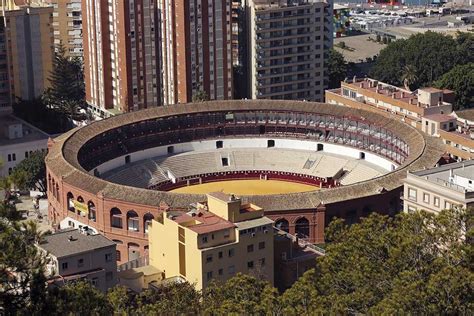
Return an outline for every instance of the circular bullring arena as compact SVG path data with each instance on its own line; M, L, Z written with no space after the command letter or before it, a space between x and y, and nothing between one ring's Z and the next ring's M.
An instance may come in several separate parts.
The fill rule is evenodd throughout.
M192 203L205 200L205 194L216 191L236 194L246 202L251 202L263 208L267 216L274 220L277 227L316 243L324 242L324 227L334 217L344 217L350 224L373 211L389 214L399 212L402 181L408 170L418 170L435 165L443 153L442 147L437 140L424 136L420 131L404 123L380 114L321 103L265 100L243 101L219 101L159 107L112 117L69 132L51 141L46 159L48 188L49 216L54 225L62 227L83 227L105 235L116 242L120 263L143 257L147 250L147 229L150 221L165 209L185 209Z

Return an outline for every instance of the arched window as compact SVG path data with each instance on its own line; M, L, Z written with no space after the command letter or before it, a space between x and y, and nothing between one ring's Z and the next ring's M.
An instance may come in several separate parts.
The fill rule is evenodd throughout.
M116 250L116 259L117 261L121 261L121 252L118 250Z
M289 222L285 219L280 219L275 223L275 227L288 233L289 231Z
M128 261L130 261L135 260L140 258L140 247L138 244L132 243L128 243Z
M51 187L52 185L51 190L52 192L54 197L57 199L56 185L55 182L54 177L51 181Z
M110 216L111 227L118 228L123 228L122 223L122 215L121 210L115 207L111 209Z
M56 193L56 197L59 203L61 200L59 193L59 185L60 184L56 183L56 191L55 189Z
M70 192L68 192L67 195L67 202L68 210L72 212L75 212L75 209L73 201L74 197L72 193Z
M96 219L96 211L94 203L91 201L89 201L88 204L88 216L89 220L94 221L95 223Z
M304 217L302 217L297 220L295 224L295 232L297 236L297 237L304 238L308 238L309 236L309 221Z
M139 219L138 215L135 211L131 210L127 212L127 225L129 231L134 231L138 232L139 230Z
M149 226L150 226L152 221L154 218L154 216L150 213L148 213L144 215L144 232L147 233L148 233Z
M77 202L82 203L84 203L84 198L83 200L82 196L78 196L77 198ZM85 217L86 215L85 213L79 210L77 210L77 214Z

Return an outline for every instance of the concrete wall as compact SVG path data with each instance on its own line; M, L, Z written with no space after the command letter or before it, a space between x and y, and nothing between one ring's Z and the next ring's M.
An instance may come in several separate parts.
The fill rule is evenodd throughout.
M346 156L351 158L358 159L361 152L365 153L365 160L378 166L383 168L388 171L393 171L398 165L387 159L367 151L362 151L358 149L346 146L329 143L302 140L271 138L250 138L240 139L242 138L230 139L218 139L223 142L223 148L267 148L267 141L271 139L275 140L275 148L306 150L314 152L317 150L317 144L324 144L324 152ZM210 150L216 149L216 140L182 143L172 145L174 149L174 154L186 152ZM155 157L168 155L167 150L168 146L162 146L131 153L130 152L131 162L134 162ZM125 155L102 164L96 168L101 174L108 171L125 165ZM90 174L94 175L94 170L90 170Z

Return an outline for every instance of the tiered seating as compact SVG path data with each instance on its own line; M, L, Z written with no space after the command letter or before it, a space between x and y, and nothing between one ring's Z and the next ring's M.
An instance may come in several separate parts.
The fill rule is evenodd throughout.
M219 170L220 163L218 163L218 158L216 152L203 152L201 153L189 153L176 155L159 160L156 161L163 169L167 169L171 171L176 177L184 177L198 174L215 172Z
M168 170L178 179L197 175L228 171L241 171L254 170L277 171L308 175L323 178L336 177L342 169L346 172L341 181L342 184L349 184L369 179L381 175L384 171L376 166L372 166L367 162L336 155L319 152L311 152L300 150L266 149L247 149L226 149L198 152L191 152L145 160L121 167L104 175L106 179L116 183L139 187L148 187L169 180L167 174ZM227 158L228 165L223 167L222 158Z
M340 183L343 185L347 185L367 180L374 178L381 175L382 174L378 171L372 168L361 163L359 163L348 173L341 179Z
M334 177L344 166L347 162L347 159L340 158L335 156L330 156L324 155L320 160L313 170L312 173L320 177Z

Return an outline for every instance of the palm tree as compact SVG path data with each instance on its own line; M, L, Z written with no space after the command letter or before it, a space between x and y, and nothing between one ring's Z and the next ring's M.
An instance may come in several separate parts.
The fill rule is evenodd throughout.
M403 81L404 86L406 90L411 91L410 86L414 84L418 79L417 74L417 70L414 66L410 65L405 65L402 70L401 80Z

